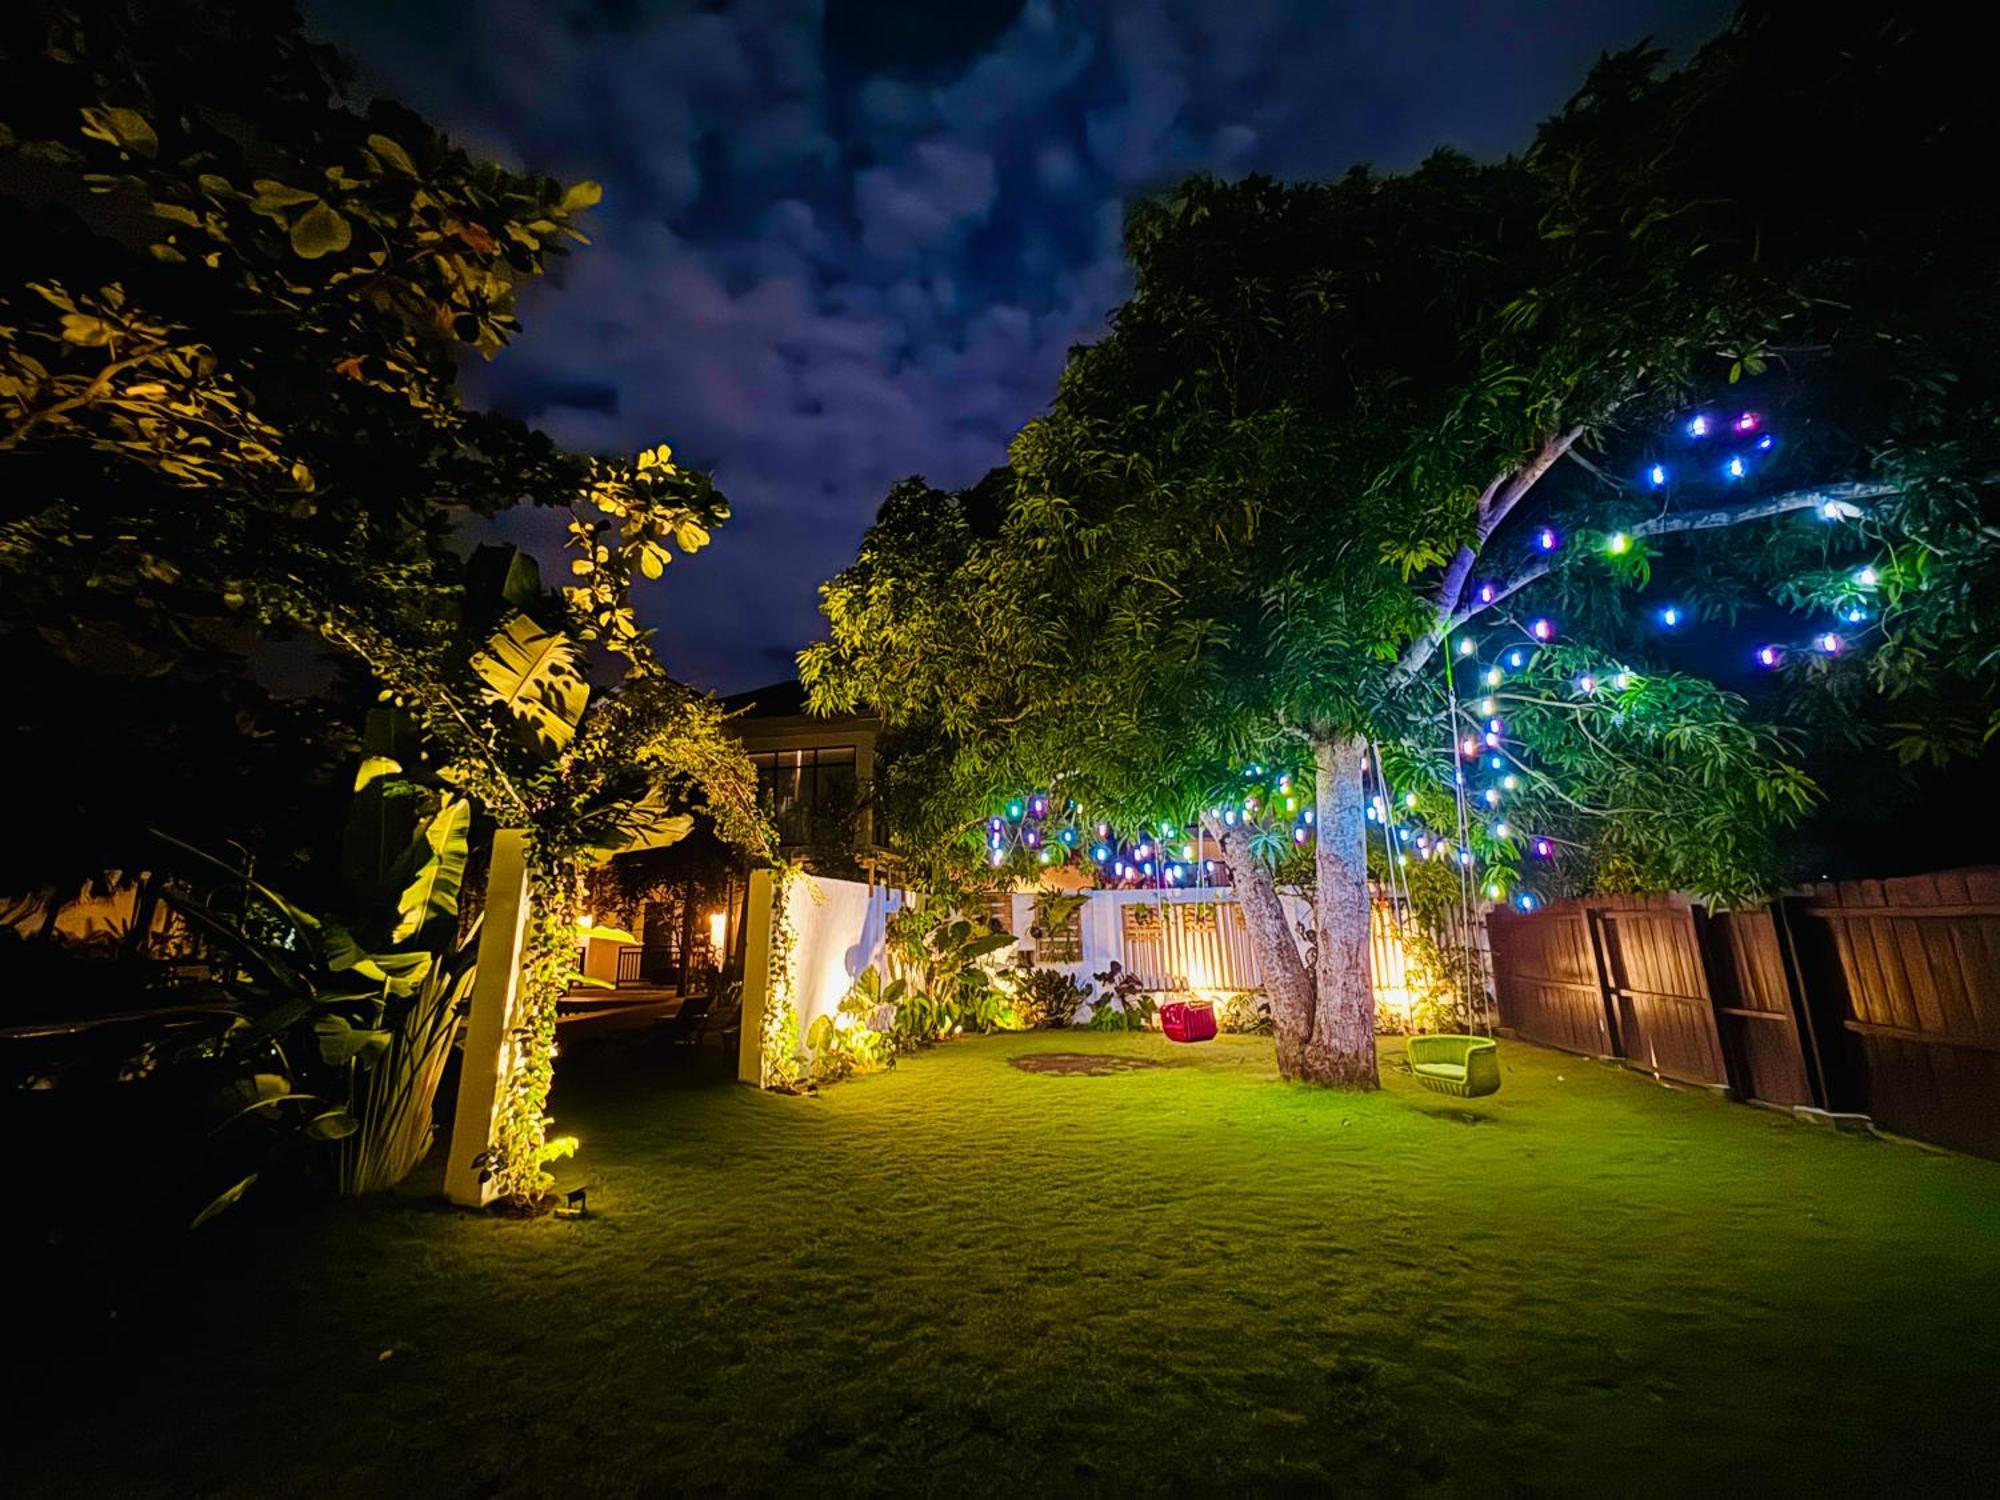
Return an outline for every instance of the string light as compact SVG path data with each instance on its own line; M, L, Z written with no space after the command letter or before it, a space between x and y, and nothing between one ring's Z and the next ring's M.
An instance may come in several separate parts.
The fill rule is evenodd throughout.
M1525 664L1525 652L1517 647L1508 654L1508 665L1517 670Z
M1831 632L1827 632L1815 637L1815 645L1823 654L1832 655L1839 654L1843 648L1844 642L1840 636Z
M1677 607L1669 605L1661 609L1659 615L1662 625L1670 629L1676 628L1681 620L1681 612Z
M1531 893L1523 892L1517 898L1517 904L1523 912L1532 911L1537 904L1535 897Z
M1747 435L1756 431L1762 426L1762 418L1758 413L1746 411L1739 416L1733 424L1736 432L1742 435Z
M1498 687L1504 679L1504 672L1500 667L1496 666L1487 671L1484 678L1485 684L1489 687Z
M1669 472L1665 466L1660 464L1653 464L1648 472L1649 483L1655 488L1663 487L1668 483Z
M1550 840L1544 837L1535 839L1533 849L1536 856L1545 859L1553 856L1553 846Z
M1871 566L1864 566L1853 575L1853 580L1856 585L1863 588L1875 588L1879 582L1879 573Z
M1496 597L1496 589L1493 584L1487 583L1481 585L1478 590L1477 596L1480 603L1485 604L1492 604Z
M1477 643L1469 638L1461 638L1457 650L1460 657L1469 657L1477 652Z
M1628 534L1621 531L1612 534L1607 540L1607 549L1610 554L1615 556L1622 555L1629 550L1631 539Z
M1537 641L1546 642L1552 639L1555 629L1553 622L1544 617L1535 619L1530 626L1530 632Z
M1697 414L1687 422L1685 430L1690 437L1698 439L1708 436L1711 429L1709 418L1704 414Z
M1546 553L1555 551L1560 543L1560 536L1553 528L1545 527L1538 532L1536 539L1538 549Z
M1766 644L1757 649L1756 659L1761 666L1768 668L1776 668L1782 659L1782 652L1780 648L1774 645Z
M1747 473L1747 466L1740 455L1731 457L1724 465L1724 472L1730 479L1740 479L1745 477Z

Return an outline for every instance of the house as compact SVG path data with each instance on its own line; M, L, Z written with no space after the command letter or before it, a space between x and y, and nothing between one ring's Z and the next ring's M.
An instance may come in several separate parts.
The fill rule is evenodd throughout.
M874 866L886 853L872 793L880 718L865 714L818 716L807 712L804 689L795 679L723 698L724 706L736 715L730 722L758 772L760 795L773 814L783 852L813 864Z

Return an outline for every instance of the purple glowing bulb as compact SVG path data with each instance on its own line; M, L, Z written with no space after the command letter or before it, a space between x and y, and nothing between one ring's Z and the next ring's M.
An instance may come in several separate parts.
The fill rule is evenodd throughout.
M1537 641L1546 642L1552 639L1555 632L1554 624L1548 618L1538 618L1530 625L1530 632Z
M1780 662L1782 658L1782 652L1777 646L1767 644L1759 648L1756 653L1756 659L1760 665L1766 668L1775 668Z
M1551 552L1557 549L1560 539L1558 533L1552 528L1544 527L1537 533L1536 544L1542 552Z

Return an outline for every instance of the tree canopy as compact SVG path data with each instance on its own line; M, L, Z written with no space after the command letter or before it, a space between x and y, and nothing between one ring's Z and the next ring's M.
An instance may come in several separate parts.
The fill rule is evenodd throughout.
M1226 844L1246 773L1317 760L1321 963L1333 892L1359 880L1363 764L1375 793L1505 894L1539 854L1541 889L1678 887L1734 899L1769 887L1778 833L1816 798L1786 727L1673 660L1637 597L1659 569L1719 608L1725 577L1799 612L1793 662L1839 609L1868 615L1812 672L1821 687L1850 675L1991 707L1993 661L1963 604L1992 597L1992 294L1980 267L1995 241L1990 204L1962 192L1993 132L1984 90L1950 88L1966 43L1946 21L1844 21L1758 4L1682 70L1645 51L1608 58L1520 157L1483 165L1443 151L1411 171L1314 184L1196 180L1130 211L1126 236L1136 287L1106 339L1073 353L1051 410L1015 441L1009 473L959 497L909 483L892 494L857 561L824 591L831 637L801 659L817 705L871 703L925 749L916 759L917 837L972 858L995 797L1042 787L1127 831L1204 822ZM1895 167L1876 193L1824 196L1868 163ZM1238 884L1258 884L1263 860L1235 857Z

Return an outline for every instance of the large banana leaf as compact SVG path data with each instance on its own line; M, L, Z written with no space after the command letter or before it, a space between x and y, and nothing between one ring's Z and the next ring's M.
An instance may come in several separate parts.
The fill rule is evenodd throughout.
M416 937L435 920L456 920L467 861L471 804L463 797L449 797L425 826L413 848L422 854L421 861L397 897L397 918L389 936L392 944L401 944Z
M543 629L525 614L513 613L470 663L485 684L486 697L529 726L544 749L557 754L571 743L588 698L589 688L581 672L579 647L565 635Z

